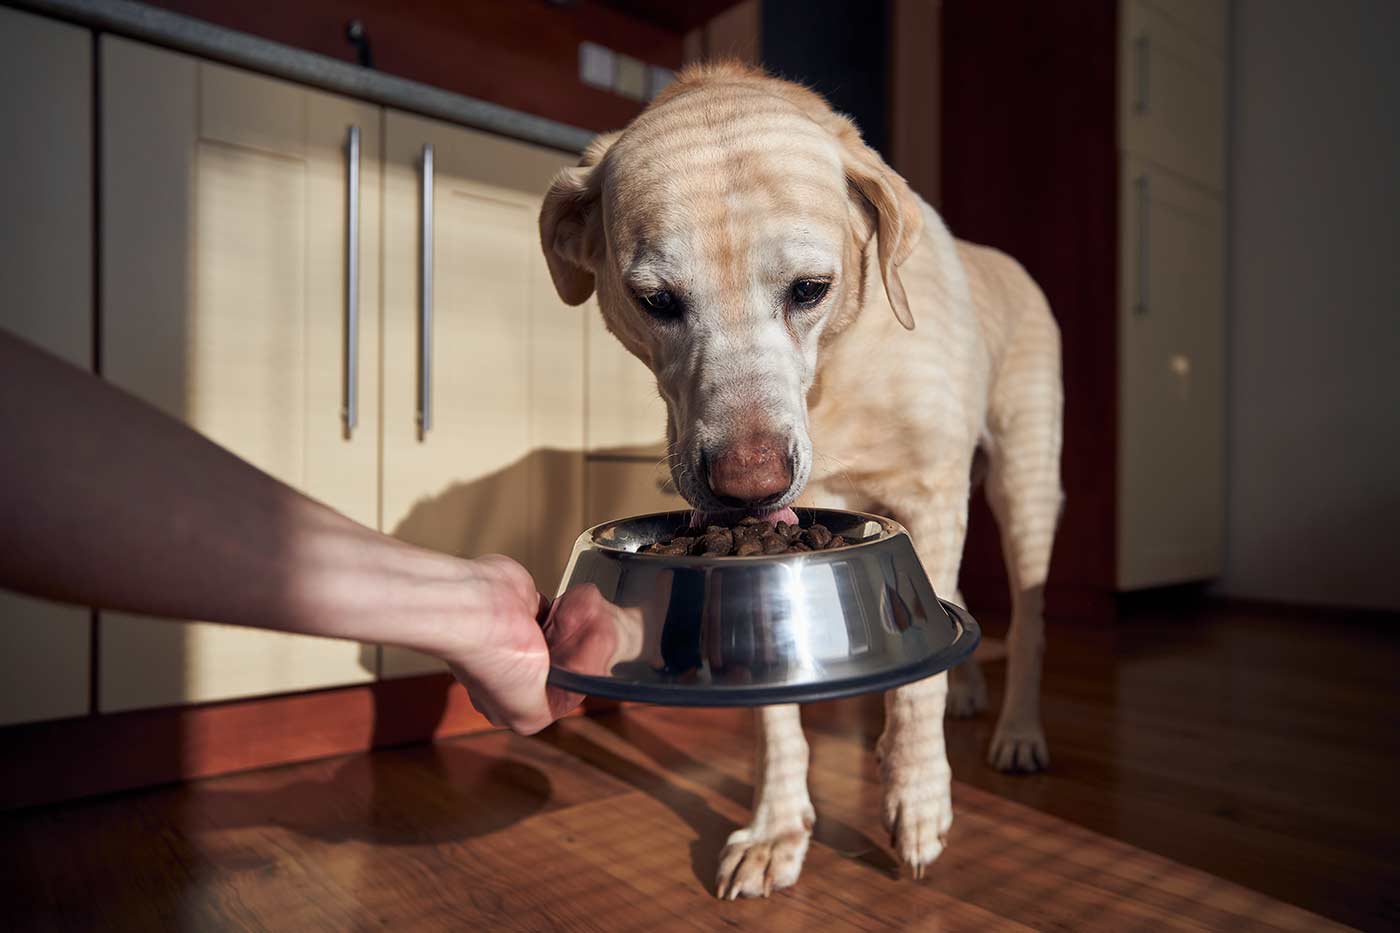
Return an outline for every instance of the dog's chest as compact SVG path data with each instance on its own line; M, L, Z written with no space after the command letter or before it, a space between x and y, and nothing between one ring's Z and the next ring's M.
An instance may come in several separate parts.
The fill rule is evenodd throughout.
M987 359L981 347L962 328L941 323L916 334L884 327L850 335L858 339L840 341L823 362L817 385L808 400L809 429L814 451L811 483L815 492L859 499L898 487L914 487L934 479L943 469L965 471L986 419Z

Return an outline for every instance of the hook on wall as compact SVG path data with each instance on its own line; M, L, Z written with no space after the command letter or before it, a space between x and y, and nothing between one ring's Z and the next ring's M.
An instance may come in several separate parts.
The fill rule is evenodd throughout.
M365 68L373 68L370 40L365 26L362 20L354 19L349 22L346 27L346 38L356 49L357 64Z

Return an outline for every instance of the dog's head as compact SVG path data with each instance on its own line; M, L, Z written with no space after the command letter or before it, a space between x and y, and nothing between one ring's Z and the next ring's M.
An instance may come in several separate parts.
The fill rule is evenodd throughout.
M914 322L897 272L923 230L919 202L902 179L863 143L856 128L811 91L742 66L722 65L688 70L626 129L595 140L577 167L560 172L545 199L540 222L544 252L559 295L569 304L582 304L596 291L608 328L653 371L667 407L673 481L699 511L780 510L796 500L811 474L812 456L806 406L823 344L851 323L874 286L867 271L877 269L895 316L909 329Z

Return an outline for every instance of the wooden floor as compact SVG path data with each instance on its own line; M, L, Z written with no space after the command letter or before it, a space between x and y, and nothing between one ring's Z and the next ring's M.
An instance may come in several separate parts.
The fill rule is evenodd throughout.
M921 883L900 877L878 823L879 788L869 750L879 729L877 700L823 704L806 710L813 751L812 792L820 817L800 885L765 902L719 903L710 895L719 847L746 816L750 797L748 713L643 709L562 723L535 740L494 733L0 816L0 893L5 929L582 929L896 929L988 930L1328 929L1323 915L1370 930L1400 928L1400 831L1394 802L1400 621L1211 611L1136 614L1109 630L1051 625L1046 710L1054 764L1049 774L1015 778L990 773L980 762L992 719L950 724L956 819L949 849Z

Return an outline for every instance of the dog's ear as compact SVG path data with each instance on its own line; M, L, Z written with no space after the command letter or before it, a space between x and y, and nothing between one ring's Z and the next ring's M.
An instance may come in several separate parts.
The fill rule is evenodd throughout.
M557 292L562 300L569 305L580 305L592 295L595 281L594 270L602 255L603 235L599 201L601 185L598 166L619 133L600 135L587 147L577 167L564 169L554 179L544 199L539 220L542 249Z
M923 232L923 216L919 201L903 178L886 164L878 154L861 140L852 124L849 133L841 133L845 146L845 168L848 182L858 198L874 216L874 231L878 238L878 259L883 283L896 317L906 329L913 331L915 324L897 268L911 255Z

